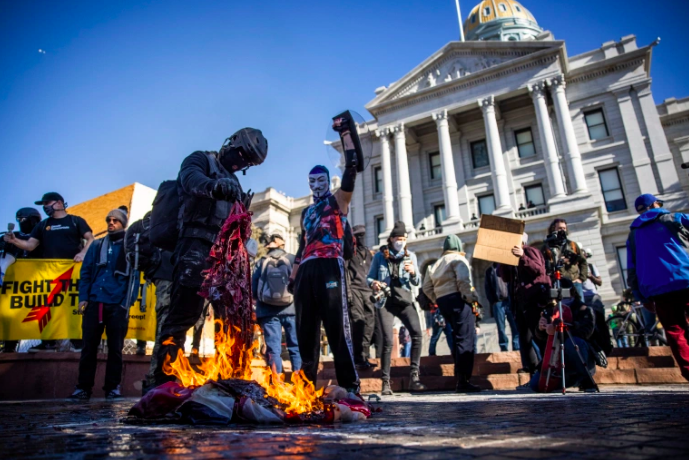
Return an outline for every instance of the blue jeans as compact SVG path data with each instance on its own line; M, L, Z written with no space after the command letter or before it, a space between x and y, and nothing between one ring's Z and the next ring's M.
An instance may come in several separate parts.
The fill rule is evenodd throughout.
M512 350L517 351L520 349L519 344L519 335L517 325L511 309L509 300L505 300L500 302L496 302L492 307L492 312L495 319L498 332L500 351L509 351L509 340L505 330L505 324L506 318L509 323L512 336Z
M452 354L454 352L452 340L452 329L450 323L446 319L445 323L445 327L441 327L435 322L433 322L432 327L432 334L430 339L429 350L429 356L436 356L436 347L442 333L444 332L448 346Z
M411 356L411 345L412 347L411 341L408 342L402 345L402 350L401 357L402 357L406 358Z
M583 364L576 350L569 337L567 337L564 348L565 362L565 372L566 388L579 387L583 384L589 384L590 382L587 373L587 367L592 376L596 371L595 359L592 351L586 341L578 337L572 337L579 348L579 352L584 361ZM539 368L534 374L529 383L529 385L533 391L539 391L538 387L541 371ZM555 350L552 352L560 352Z
M266 317L258 318L258 322L263 331L266 344L266 360L269 366L275 365L275 369L277 373L282 373L283 369L281 355L282 329L284 326L287 348L289 353L293 372L302 368L302 362L298 347L295 315L278 315Z

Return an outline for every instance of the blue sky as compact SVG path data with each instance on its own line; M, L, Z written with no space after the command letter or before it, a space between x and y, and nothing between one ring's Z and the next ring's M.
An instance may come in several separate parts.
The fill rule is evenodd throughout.
M58 191L74 204L138 181L155 189L162 180L176 177L181 160L195 149L217 150L225 138L244 125L262 129L271 144L267 162L241 179L246 189L263 190L269 185L296 197L308 193L306 174L313 164L328 162L322 142L331 116L348 107L369 118L362 107L374 97L374 89L398 79L435 51L459 36L454 0L280 1L68 1L3 0L0 5L0 183L5 196L0 201L0 230L13 219L17 208L30 205L46 191ZM689 65L685 20L689 7L686 0L651 2L636 0L523 0L541 25L566 41L569 55L584 52L628 34L636 34L640 47L660 36L663 40L653 53L652 76L656 104L668 97L689 97ZM475 1L461 1L463 16L467 16Z

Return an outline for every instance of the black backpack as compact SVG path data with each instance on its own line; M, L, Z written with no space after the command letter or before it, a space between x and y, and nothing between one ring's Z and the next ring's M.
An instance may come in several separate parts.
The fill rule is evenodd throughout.
M178 193L176 180L168 180L161 183L153 203L150 220L149 240L153 246L169 251L174 251L179 235L179 230L180 198Z

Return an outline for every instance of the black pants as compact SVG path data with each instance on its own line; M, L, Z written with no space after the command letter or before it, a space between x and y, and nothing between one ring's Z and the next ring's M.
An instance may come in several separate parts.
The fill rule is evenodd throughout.
M359 377L355 369L344 278L344 263L338 259L312 259L299 266L295 286L295 301L297 334L304 375L316 385L320 354L321 322L324 326L330 348L333 354L338 385L347 389L359 389Z
M476 334L476 317L473 312L471 305L466 303L459 292L437 298L437 303L441 313L445 319L451 324L453 340L455 371L455 376L458 380L462 376L468 380L471 376L473 371Z
M366 361L369 355L369 350L375 326L375 308L370 299L371 291L367 289L352 288L349 306L352 323L353 349L355 362L360 363Z
M423 337L418 315L416 310L411 303L406 304L394 303L389 297L385 305L377 311L383 338L383 347L381 360L382 372L382 380L390 380L390 375L391 357L393 341L393 323L395 317L399 318L405 327L409 332L412 341L411 356L411 372L417 372L418 374L419 369Z
M174 381L175 377L167 375L162 370L166 357L169 356L171 362L175 362L179 350L183 351L186 338L186 333L197 321L202 314L205 300L197 294L203 282L202 271L208 268L207 260L212 244L205 240L193 238L181 238L178 242L173 257L174 263L172 291L170 301L170 310L161 327L159 335L156 339L160 341L157 356L157 364L154 374L155 385L159 385L168 381ZM171 338L172 342L167 345L162 344Z
M77 388L91 392L93 388L97 366L97 360L98 348L104 331L107 336L108 355L107 360L105 378L103 389L106 392L116 389L121 383L123 365L122 352L124 341L128 328L128 311L118 304L102 304L90 301L82 319L82 334L83 346L80 359L78 381Z
M527 305L517 302L515 306L515 320L517 324L519 335L520 354L523 368L528 370L532 374L538 369L539 358L533 346L534 336L532 332L537 325L539 320L538 315L538 309L534 306Z

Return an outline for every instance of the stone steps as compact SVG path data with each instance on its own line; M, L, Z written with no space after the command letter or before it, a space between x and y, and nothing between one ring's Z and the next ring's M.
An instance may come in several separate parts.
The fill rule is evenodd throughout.
M615 349L608 358L608 368L597 368L595 379L600 385L619 384L675 384L688 383L682 376L668 347L654 347L650 348ZM473 383L487 390L513 390L518 386L528 382L529 374L517 374L521 364L519 352L501 352L503 353L480 354L475 356ZM421 379L429 391L450 391L454 389L455 383L453 363L451 356L421 357ZM391 361L391 384L393 391L409 391L410 358L396 358ZM377 392L381 390L381 372L379 360L372 360L378 363L377 367L359 373L363 393ZM318 382L320 387L337 381L333 362L323 362L319 367Z

